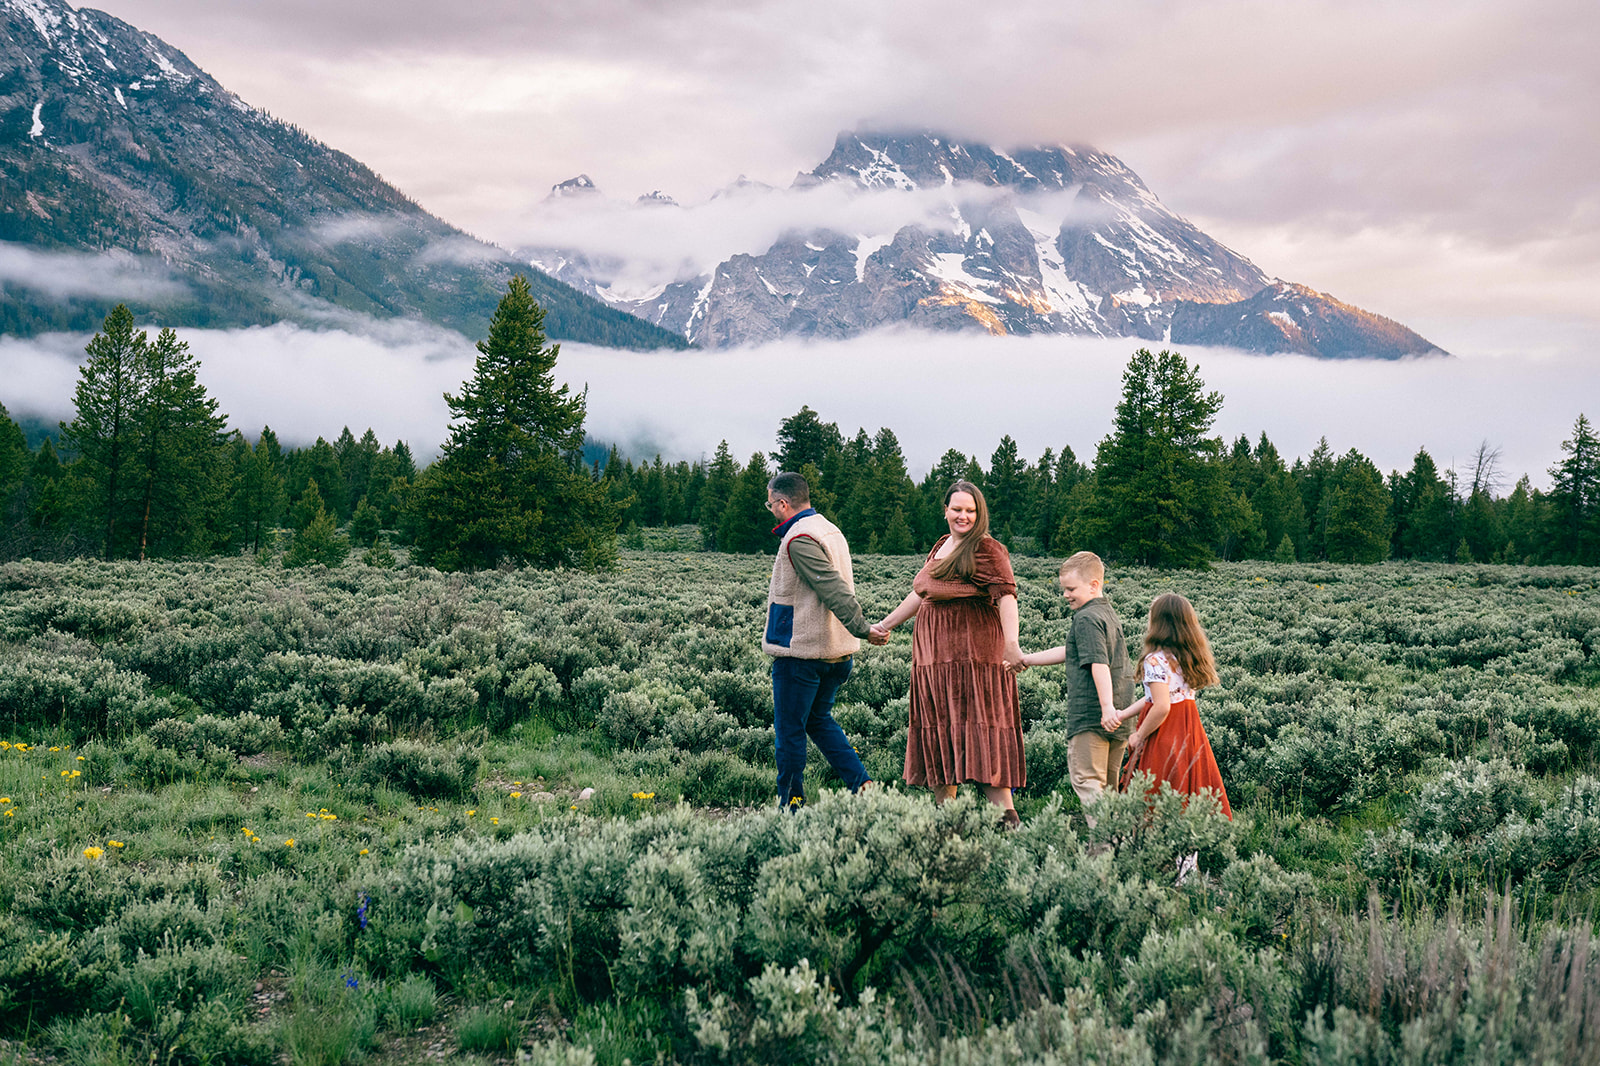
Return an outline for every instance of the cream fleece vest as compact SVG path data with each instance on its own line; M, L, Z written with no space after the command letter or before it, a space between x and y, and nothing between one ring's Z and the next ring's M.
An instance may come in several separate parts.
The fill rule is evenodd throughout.
M848 587L853 591L853 571L847 542L840 530L818 513L793 521L779 545L769 588L767 623L762 649L769 656L811 659L836 659L856 654L861 642L847 630L795 570L788 552L790 542L797 537L809 537L821 545Z

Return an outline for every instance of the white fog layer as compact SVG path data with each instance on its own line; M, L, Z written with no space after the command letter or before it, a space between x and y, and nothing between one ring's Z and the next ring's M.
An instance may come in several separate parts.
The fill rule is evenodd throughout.
M563 345L556 375L589 394L589 434L621 445L633 457L701 458L725 438L742 463L755 451L771 452L779 421L806 403L848 434L887 426L897 433L913 474L919 478L948 447L988 459L1003 434L1014 436L1028 460L1067 444L1087 463L1110 428L1123 366L1137 341L899 332L828 343L787 342L718 352L630 353L575 344ZM1502 448L1507 486L1524 472L1542 486L1579 412L1600 418L1600 396L1589 387L1600 328L1583 320L1504 320L1419 322L1456 358L1381 362L1342 362L1186 348L1208 386L1226 397L1214 430L1225 438L1266 433L1286 459L1306 455L1324 434L1337 454L1356 447L1385 470L1407 469L1418 447L1426 447L1442 467L1464 464L1482 439ZM286 325L225 331L180 330L202 363L202 380L235 427L252 437L267 423L289 444L371 427L386 444L404 438L423 459L434 454L447 433L448 412L441 396L470 376L474 352L469 341L431 326L377 323L372 334L308 330ZM85 336L59 334L24 340L0 337L0 399L14 416L68 418Z

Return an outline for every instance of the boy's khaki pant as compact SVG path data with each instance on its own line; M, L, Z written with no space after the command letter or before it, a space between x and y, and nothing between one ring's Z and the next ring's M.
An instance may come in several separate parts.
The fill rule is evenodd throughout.
M1088 730L1069 737L1068 756L1069 777L1073 788L1083 806L1089 809L1104 790L1116 789L1127 744L1123 739L1108 739L1095 730Z

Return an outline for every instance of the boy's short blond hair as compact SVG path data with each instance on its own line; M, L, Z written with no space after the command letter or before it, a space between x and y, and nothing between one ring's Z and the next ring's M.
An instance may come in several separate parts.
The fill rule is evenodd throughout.
M1087 551L1080 551L1067 558L1060 567L1059 576L1064 577L1070 573L1091 581L1104 582L1105 567L1102 560L1097 554Z

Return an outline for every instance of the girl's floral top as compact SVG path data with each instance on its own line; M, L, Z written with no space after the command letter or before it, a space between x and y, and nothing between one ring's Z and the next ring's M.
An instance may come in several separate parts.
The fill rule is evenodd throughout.
M1168 652L1157 650L1151 652L1143 661L1143 683L1147 686L1152 682L1164 683L1169 686L1170 698L1173 703L1196 699L1196 693L1185 682L1176 660Z

